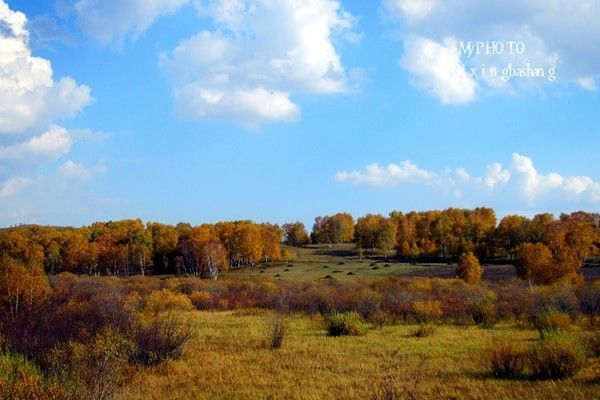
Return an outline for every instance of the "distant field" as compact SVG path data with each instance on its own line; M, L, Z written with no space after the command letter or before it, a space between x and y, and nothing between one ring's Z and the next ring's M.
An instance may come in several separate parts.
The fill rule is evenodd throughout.
M410 334L417 328L412 325L398 325L371 330L363 337L328 337L314 319L298 315L291 318L290 329L281 349L271 350L266 346L267 328L271 315L268 311L244 310L235 312L190 312L184 314L189 322L198 328L198 335L187 347L182 358L136 374L117 398L121 400L162 399L297 399L316 400L387 399L382 395L386 388L396 393L395 399L525 399L530 400L597 399L600 392L598 377L600 363L599 359L590 359L588 365L573 378L560 381L502 380L491 378L480 361L483 348L503 337L519 342L530 342L538 336L535 331L515 329L505 325L491 330L472 327L439 326L433 336L417 339Z
M396 262L392 257L385 261L379 257L371 257L367 253L362 259L358 258L356 249L354 244L344 244L340 245L312 245L302 248L288 248L292 255L290 263L262 264L253 268L244 268L225 272L222 276L232 278L250 278L267 277L279 279L302 280L310 280L332 278L343 281L361 278L369 279L392 275L433 277L450 278L454 277L456 265L444 263L416 263ZM511 265L483 265L484 271L483 279L496 281L502 279L509 279L515 276L515 268ZM600 279L600 267L582 269L585 278L589 280L594 279Z

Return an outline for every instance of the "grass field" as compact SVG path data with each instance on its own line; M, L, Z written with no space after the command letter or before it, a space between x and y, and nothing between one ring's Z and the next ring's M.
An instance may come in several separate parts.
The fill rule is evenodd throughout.
M247 268L229 271L224 274L225 277L236 278L249 278L266 277L297 280L312 280L322 278L331 277L341 280L349 280L357 278L375 278L393 274L400 275L411 275L426 274L434 272L441 273L448 269L447 264L420 264L400 263L393 260L372 259L368 258L358 259L355 245L351 244L329 245L310 245L304 248L290 248L292 262L286 263L278 263L261 265L254 268Z
M354 244L342 244L340 245L312 245L302 248L289 248L292 261L284 263L263 264L253 268L234 269L226 272L222 275L227 278L254 278L267 277L279 279L302 280L309 280L322 279L331 277L342 281L346 281L358 278L376 278L389 275L416 276L430 277L451 278L455 276L456 264L440 263L415 263L397 262L392 258L384 260L380 257L374 257L367 254L362 259L358 258L356 249ZM515 276L515 268L511 265L484 265L483 280L490 280L508 279ZM600 279L600 265L592 268L583 268L582 273L587 280Z
M267 345L269 322L273 315L268 311L245 310L233 312L187 312L183 315L198 331L196 338L188 345L182 358L136 374L117 398L122 400L145 399L399 399L427 399L432 398L455 399L596 399L600 397L600 361L591 358L587 366L572 379L559 381L501 380L492 378L481 363L483 348L503 337L507 337L514 341L526 342L535 340L538 332L505 326L489 329L471 327L439 326L432 336L421 338L412 337L415 325L399 325L370 330L365 336L329 338L314 318L298 315L290 317L289 329L281 349L271 350ZM397 397L384 396L393 392Z

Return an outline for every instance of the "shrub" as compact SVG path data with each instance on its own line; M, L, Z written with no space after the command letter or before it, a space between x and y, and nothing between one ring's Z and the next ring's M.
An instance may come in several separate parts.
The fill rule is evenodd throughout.
M555 334L544 336L529 352L529 363L534 377L541 379L557 379L571 377L575 375L582 367L585 361L585 351L580 342L563 334Z
M593 329L597 324L597 318L600 314L600 280L594 281L594 283L583 286L579 288L576 293L579 301L580 307L583 312L589 316L590 321L590 325Z
M194 335L194 331L190 325L183 322L170 313L148 319L138 321L131 334L137 347L133 360L138 363L146 365L151 365L159 363L167 358L176 359L181 356L185 345Z
M280 314L275 315L270 323L270 349L277 349L281 347L288 328L288 322L284 316Z
M134 344L122 335L110 329L106 329L90 341L86 343L71 342L57 347L51 351L52 365L51 369L64 386L69 388L78 397L96 400L104 400L111 399L116 390L127 382L128 360L134 351Z
M203 290L201 291L195 291L191 293L189 297L191 302L196 308L200 310L204 310L211 309L213 305L213 297L211 293Z
M437 328L435 325L428 323L424 324L420 324L416 330L412 333L412 336L420 338L422 337L426 337L431 336L436 332Z
M425 300L423 301L416 301L412 303L413 314L415 318L418 322L426 322L441 318L443 314L441 305L439 301L435 300Z
M527 362L527 351L525 347L514 343L508 340L504 340L489 347L485 353L485 361L489 366L494 377L506 379L513 379L523 377Z
M146 310L155 314L166 311L180 310L184 311L193 309L194 307L190 299L184 294L175 292L165 289L151 292L146 298L145 305Z
M382 328L385 324L389 322L389 315L385 312L380 309L377 309L369 314L368 321L372 323L376 328Z
M326 317L325 322L326 329L329 336L343 336L347 335L356 336L364 335L366 332L366 327L358 313L353 311L347 312L334 312Z
M546 309L551 307L569 314L573 317L579 314L579 302L575 294L574 287L568 283L563 282L551 285L534 287L532 291L534 307L533 315L535 316Z
M496 297L494 292L490 292L485 295L477 300L471 305L470 309L473 320L477 325L482 325L486 327L492 327L496 321L496 310L495 301Z
M586 334L583 337L584 342L588 355L592 357L600 357L600 332L597 331L592 333Z
M549 307L540 311L535 317L534 322L534 326L539 332L541 337L543 337L550 333L567 329L571 325L572 321L570 315L553 307Z
M28 361L23 356L0 353L0 399L23 400L41 399L48 400L66 400L71 398L56 382L49 381L34 364Z

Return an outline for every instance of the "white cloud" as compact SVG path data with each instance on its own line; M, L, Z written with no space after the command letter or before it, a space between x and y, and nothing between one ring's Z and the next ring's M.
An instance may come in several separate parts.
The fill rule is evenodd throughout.
M588 77L583 77L578 79L577 78L576 82L580 87L588 91L596 91L597 87L595 79Z
M79 25L84 32L93 39L103 44L120 43L128 36L134 42L144 33L159 16L174 13L190 0L78 0L73 7Z
M466 0L381 0L387 15L397 16L401 23L400 35L405 42L412 37L421 37L441 45L445 38L453 38L457 41L499 41L505 43L509 41L523 41L527 47L523 55L480 55L472 58L462 57L460 62L467 65L467 71L474 67L495 67L500 70L512 63L513 67L524 67L529 63L532 67L544 69L547 77L550 68L556 68L557 83L573 83L585 90L596 90L596 81L600 76L600 26L597 22L600 18L600 2L596 0L583 0L575 2L568 2L561 0L508 0L500 2L486 2ZM508 82L479 73L476 80L480 85L479 93L498 92L513 94L548 86L548 79L512 79ZM437 93L425 87L431 94L443 100ZM442 53L446 50L443 45L436 50ZM425 52L428 48L422 47L420 51ZM419 58L426 58L425 53Z
M58 168L57 172L58 176L67 180L86 180L98 175L101 175L105 173L107 169L104 165L100 165L86 166L69 160Z
M7 180L0 188L0 199L9 197L13 196L17 193L24 188L29 186L32 183L31 180L25 177L14 177Z
M505 170L500 163L493 163L487 166L485 175L480 177L472 176L464 168L446 169L440 172L424 169L409 161L382 167L378 164L370 164L362 170L337 172L336 181L351 183L358 185L378 187L391 187L409 185L421 185L447 193L460 193L461 197L469 194L474 201L482 197L511 199L516 197L530 205L553 202L600 205L600 183L587 176L564 176L556 172L544 174L537 171L531 158L515 153L513 153L511 166Z
M54 82L52 67L48 60L32 56L29 46L29 33L27 29L27 19L25 15L19 12L12 11L4 1L0 0L0 57L0 134L14 134L46 126L53 120L72 116L91 102L90 90L87 86L79 85L72 79L67 77Z
M40 169L68 154L75 140L86 139L99 136L88 130L68 130L56 124L59 119L72 117L92 101L89 87L77 84L71 77L55 80L50 60L33 56L30 45L29 23L24 13L12 11L4 0L0 0L0 210L0 219L3 223L28 221L28 216L44 208L49 194L57 184L57 177L40 173ZM89 176L101 172L98 168L94 167L89 171L67 163L61 170L65 174L72 176ZM36 207L25 206L32 203L36 202Z
M349 90L347 75L334 44L334 39L348 37L355 19L342 10L338 0L275 1L269 0L213 0L197 4L200 14L210 18L216 27L214 31L203 31L183 41L169 54L162 54L160 61L162 67L169 75L174 87L173 91L177 108L184 116L232 120L254 127L266 122L297 120L301 111L291 98L294 93L317 94L343 93Z
M431 14L437 4L437 0L385 0L383 1L386 11L397 17L405 18L410 24L422 20Z
M55 159L65 154L70 150L72 143L71 136L67 130L58 126L52 126L49 130L38 136L32 138L24 142L4 147L0 147L0 161L12 161L25 159L29 160L43 158Z
M399 64L411 74L416 85L424 89L432 95L440 99L443 104L462 104L470 102L475 98L477 90L477 84L466 71L461 62L458 46L453 39L445 39L441 44L426 38L418 37L411 37L404 41L405 52Z
M504 169L500 163L496 162L486 167L486 174L483 180L484 184L488 189L492 190L498 185L502 185L506 184L509 180L511 175L509 171Z
M421 184L430 185L438 180L438 174L422 169L408 160L397 164L389 164L385 168L376 163L371 164L366 167L364 171L350 171L352 172L342 171L337 173L336 178L338 181L355 183L361 185L377 186L381 187L408 184Z

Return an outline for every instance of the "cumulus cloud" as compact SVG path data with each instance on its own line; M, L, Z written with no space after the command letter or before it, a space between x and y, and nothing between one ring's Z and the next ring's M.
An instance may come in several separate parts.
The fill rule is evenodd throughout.
M0 187L0 199L1 199L13 196L23 189L27 187L32 183L30 179L25 177L13 177L9 179L4 183Z
M98 175L101 175L105 173L107 169L104 165L98 165L86 166L82 164L76 163L71 160L70 159L58 168L57 173L58 176L67 180L86 180Z
M76 19L80 27L88 36L102 44L109 44L113 43L120 44L128 37L132 41L137 40L159 16L174 13L190 0L77 0L72 8L76 15Z
M411 59L437 59L441 57L427 55L428 51L447 53L446 39L451 37L454 42L485 41L522 41L526 46L524 54L482 54L471 57L462 56L459 63L467 66L466 70L478 69L477 81L480 85L479 94L491 91L509 93L515 93L548 85L551 68L556 71L557 82L569 83L586 90L597 91L595 82L600 75L600 26L597 22L600 17L600 2L593 0L570 2L559 0L508 0L500 2L478 2L467 0L382 0L383 9L400 21L401 35L405 49L405 59L412 50ZM529 66L545 70L545 78L519 79L512 77L509 82L499 77L487 76L480 67L496 67L500 72L511 63L514 69ZM457 102L448 101L444 91L434 91L430 88L419 85L445 104L465 103L461 97ZM402 63L417 84L423 80L411 63ZM439 46L414 46L416 37L420 43L435 43ZM447 64L446 75L450 75L455 67L455 62ZM459 82L465 79L459 75L454 78ZM439 74L429 73L434 81Z
M458 47L454 39L446 39L440 43L422 37L410 37L405 42L405 52L399 64L411 74L416 85L422 88L439 99L444 104L462 104L470 102L476 97L477 83L467 72L462 64Z
M449 193L466 193L476 197L481 194L499 197L511 198L516 196L526 203L532 205L549 200L571 203L600 204L600 183L589 176L564 176L555 172L544 174L539 172L535 167L532 159L514 152L510 167L506 169L499 163L493 163L487 166L484 176L472 176L464 168L448 169L438 172L424 169L409 161L404 161L399 164L390 164L384 167L376 163L369 165L362 170L346 171L337 172L336 181L380 188L410 185L423 185L438 191Z
M32 56L29 46L29 33L27 29L27 18L23 13L12 11L4 1L0 0L0 70L0 134L11 134L20 133L48 125L53 120L72 116L91 102L90 89L84 85L78 85L73 79L66 77L55 82L51 65L48 60Z
M355 18L343 11L338 0L279 1L265 0L212 0L203 2L196 2L200 15L210 18L216 28L211 31L206 30L182 41L171 53L161 55L160 64L169 76L174 88L173 92L177 108L184 116L232 120L252 127L267 122L297 120L301 111L291 98L294 93L317 94L343 93L349 90L347 74L334 44L335 39L352 37L351 31Z
M21 206L31 199L39 198L41 204L53 183L48 183L57 177L50 178L37 171L42 167L57 161L70 152L75 140L88 139L99 136L88 130L68 130L56 124L58 120L74 116L92 101L89 87L79 84L69 77L55 79L50 61L33 55L30 46L29 22L23 13L11 10L4 0L0 0L0 207L3 211L1 220L6 221L8 217L21 219L26 215L25 208ZM85 167L72 163L65 163L59 172L70 178L91 176L101 172L99 167Z
M15 161L23 159L30 159L47 158L54 159L66 154L70 150L72 143L71 136L67 130L58 126L52 126L49 130L24 142L19 143L4 147L0 147L0 161Z
M588 77L582 77L576 80L576 81L579 86L583 89L587 90L588 91L595 91L597 90L597 86L595 80L595 79Z
M384 0L383 2L385 9L397 18L405 18L410 23L414 23L422 20L431 14L437 4L437 0Z

